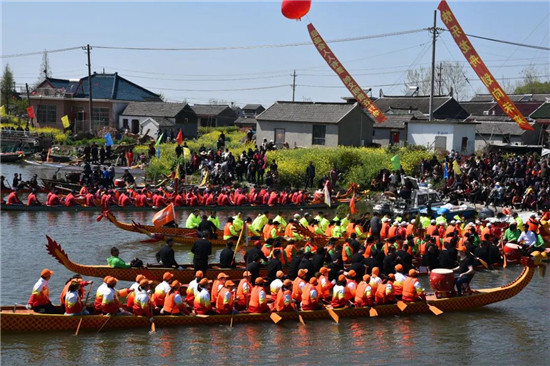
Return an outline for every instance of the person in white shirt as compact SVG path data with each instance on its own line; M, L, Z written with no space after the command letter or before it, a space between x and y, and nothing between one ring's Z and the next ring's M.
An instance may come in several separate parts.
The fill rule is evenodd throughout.
M536 234L533 231L529 230L529 226L528 225L524 225L524 233L523 231L518 239L518 242L529 247L532 247L535 243L536 245L537 238Z

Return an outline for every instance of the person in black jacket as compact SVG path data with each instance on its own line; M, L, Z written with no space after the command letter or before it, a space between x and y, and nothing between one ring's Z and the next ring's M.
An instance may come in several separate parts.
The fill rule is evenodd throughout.
M255 242L253 247L251 248L245 253L244 258L245 263L249 263L255 261L256 257L260 258L262 261L267 262L267 258L263 252L261 250L261 243L259 240ZM265 242L272 245L274 240L270 238Z
M247 269L251 274L251 283L255 283L256 278L258 278L260 274L260 258L256 257L254 261L248 263Z
M412 267L412 262L413 258L411 254L408 253L409 245L410 244L405 244L401 247L403 248L396 252L397 257L399 258L404 269L404 273L408 273L408 272Z
M267 275L267 282L270 284L272 281L276 279L277 270L278 271L282 270L282 264L280 260L281 255L281 251L278 249L273 250L273 254L272 258L268 260L267 267L268 272Z
M315 273L319 271L324 265L326 255L326 251L324 247L320 247L313 256L312 261L314 272Z
M439 264L441 268L452 269L456 267L456 262L452 257L452 253L450 252L451 242L445 242L444 244L444 248L440 251L439 256Z
M179 267L179 266L175 259L175 254L173 248L174 240L171 238L166 238L166 245L157 252L156 256L157 262L161 264L166 267Z
M313 256L313 253L309 252L307 254L306 252L300 263L298 267L298 269L307 269L306 278L304 279L308 282L310 278L314 276L315 273L313 264L312 260Z
M289 279L294 280L297 276L299 266L304 256L304 254L303 249L300 249L292 258L289 264L289 270L288 275Z
M354 253L351 259L352 264L351 265L351 269L353 269L356 273L356 278L360 279L361 278L362 278L365 273L364 252L364 248L360 247L358 252Z
M201 270L204 273L206 273L208 266L208 256L212 254L212 246L209 240L206 239L205 233L201 233L201 239L199 239L192 245L191 251L194 255L193 260L195 271Z
M200 237L201 233L205 233L206 237L211 238L209 239L214 239L218 236L216 235L217 229L213 222L209 220L207 216L203 215L200 223L198 227L197 228L198 234Z
M383 266L382 271L385 275L389 275L391 273L395 274L395 265L397 264L397 260L396 251L395 247L393 245L388 248L388 253L383 260Z
M236 264L234 258L234 252L232 248L233 247L233 243L230 239L226 244L226 248L224 248L220 254L220 258L219 259L221 268L235 268Z
M333 280L337 278L341 270L344 270L344 263L342 257L342 245L338 243L333 254L331 258L331 270L329 274L329 280Z

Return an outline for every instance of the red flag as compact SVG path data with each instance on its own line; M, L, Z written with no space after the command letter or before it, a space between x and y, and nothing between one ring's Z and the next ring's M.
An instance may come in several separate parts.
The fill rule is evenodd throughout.
M180 145L183 143L183 134L181 129L180 129L176 138L176 140L179 146Z
M356 201L355 193L354 191L352 198L350 202L350 212L352 215L356 213L356 209L355 205Z
M33 106L29 106L27 109L28 116L30 119L34 119L35 117L35 115L34 111Z
M171 204L158 212L153 216L152 221L155 227L160 227L165 225L171 222L171 221L175 221L175 211L173 203L171 203Z

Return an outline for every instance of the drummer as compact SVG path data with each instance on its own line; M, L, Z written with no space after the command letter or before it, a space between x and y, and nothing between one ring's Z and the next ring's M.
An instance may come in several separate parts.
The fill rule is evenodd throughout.
M517 243L519 238L521 235L521 230L519 229L516 221L511 221L509 227L507 228L503 237L503 242L506 243Z
M452 270L459 273L457 277L455 277L455 283L457 291L457 295L460 296L462 295L462 284L469 284L475 274L473 264L473 260L467 253L465 249L463 249L458 251L458 259L459 265Z

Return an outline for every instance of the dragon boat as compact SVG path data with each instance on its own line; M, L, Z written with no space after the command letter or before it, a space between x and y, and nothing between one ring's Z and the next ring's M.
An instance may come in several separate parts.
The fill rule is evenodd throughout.
M69 270L84 276L105 278L107 276L113 276L119 280L128 281L135 281L136 276L140 274L144 275L150 280L161 282L163 279L163 274L168 271L174 273L174 278L183 283L188 283L195 278L195 271L192 265L182 265L182 269L168 268L160 266L154 266L123 268L114 268L107 265L84 265L77 263L71 261L66 253L56 241L47 236L48 242L46 246L48 253ZM212 263L206 274L207 278L215 279L219 273L224 273L233 279L238 279L242 278L245 267L244 263L234 268L222 268ZM267 276L267 269L263 267L260 271L260 276L264 277Z
M371 316L384 316L407 315L427 313L441 314L445 312L464 311L506 300L518 294L531 280L534 274L536 266L540 266L540 256L522 258L523 270L515 280L501 287L475 290L471 295L438 299L434 296L428 296L426 302L410 302L402 304L396 304L378 305L373 308L365 307L277 313L280 319L274 320L272 314L266 313L258 314L242 313L233 315L165 316L155 316L154 321L158 330L165 327L207 325L226 325L244 323L291 321L297 322L300 315L302 321L325 319L332 319L337 322L341 318L365 318ZM149 319L142 316L115 316L109 317L100 315L76 316L55 315L34 313L21 306L2 306L0 313L0 328L2 332L72 331L78 328L81 319L80 329L91 331L114 329L140 328L147 331L150 326ZM374 315L372 309L376 310Z

